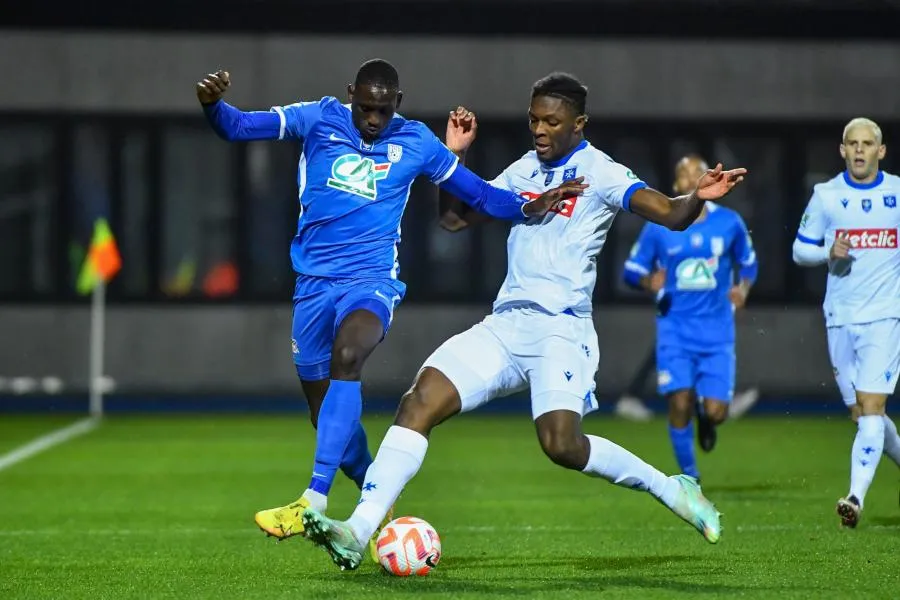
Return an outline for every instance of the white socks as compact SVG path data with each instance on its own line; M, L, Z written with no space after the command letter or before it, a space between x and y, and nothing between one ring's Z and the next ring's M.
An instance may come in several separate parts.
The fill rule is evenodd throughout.
M367 471L359 503L347 523L361 544L366 544L396 501L405 486L420 469L428 447L428 439L413 430L394 425L390 427L383 440L374 461Z
M900 467L900 437L896 425L886 414L883 418L885 427L885 431L883 451L887 455Z
M590 476L603 478L614 484L633 489L649 492L671 509L676 503L680 489L678 482L668 477L630 452L606 439L591 435L587 435L590 445L590 456L583 472Z
M325 512L327 509L327 497L319 492L309 489L308 489L302 494L302 498L308 500L310 508L320 512Z
M885 418L879 415L868 415L858 417L858 431L852 447L851 458L851 476L850 495L855 496L859 502L862 509L865 495L871 484L885 445Z

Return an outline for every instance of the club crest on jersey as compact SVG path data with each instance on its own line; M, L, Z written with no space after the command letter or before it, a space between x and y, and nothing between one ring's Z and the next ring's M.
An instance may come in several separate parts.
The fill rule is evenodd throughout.
M577 167L572 167L564 170L563 177L563 181L568 181L572 180L576 178Z
M403 148L399 145L389 143L387 153L388 160L392 163L396 163L400 161L402 157Z
M844 198L840 200L842 201L841 202L842 206L846 209L848 205L849 201L848 199Z
M332 177L327 180L326 185L331 188L357 195L370 200L375 200L377 196L377 189L376 182L385 179L388 175L392 163L377 164L370 158L364 158L357 154L345 154L335 160L331 168Z
M555 173L554 171L549 171L546 175L544 182L545 186L550 184L553 180Z
M897 204L896 195L883 195L884 206L891 209L896 208Z
M711 238L710 243L711 251L714 256L721 256L724 252L724 238L716 236Z
M872 208L872 204L871 199L866 198L861 200L861 206L863 211L866 212L870 212Z

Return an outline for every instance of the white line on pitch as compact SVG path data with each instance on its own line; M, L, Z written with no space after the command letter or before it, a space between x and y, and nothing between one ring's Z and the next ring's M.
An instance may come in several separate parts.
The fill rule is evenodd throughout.
M87 418L39 437L5 454L0 457L0 471L10 467L48 449L91 431L97 426L98 420L94 418Z

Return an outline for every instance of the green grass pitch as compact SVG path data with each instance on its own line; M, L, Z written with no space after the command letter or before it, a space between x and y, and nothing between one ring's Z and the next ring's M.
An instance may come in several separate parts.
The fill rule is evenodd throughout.
M436 430L423 469L401 498L397 513L425 517L442 535L444 554L439 566L428 578L399 579L388 576L369 561L354 573L340 573L323 553L298 537L277 544L257 530L252 521L254 511L292 501L308 483L313 437L304 415L280 416L111 417L97 430L0 472L0 599L202 598L223 599L404 598L602 598L900 598L900 516L897 469L885 456L869 496L861 525L856 531L840 531L833 504L846 490L853 425L840 417L748 419L723 426L716 451L699 457L705 491L724 514L724 539L714 547L648 496L556 468L541 455L528 416L464 416ZM586 420L586 429L620 443L668 472L674 469L664 421L635 424L595 416ZM64 423L59 417L7 416L0 417L0 454ZM328 513L346 516L358 497L351 483L339 475ZM371 447L375 450L390 420L380 417L367 419Z

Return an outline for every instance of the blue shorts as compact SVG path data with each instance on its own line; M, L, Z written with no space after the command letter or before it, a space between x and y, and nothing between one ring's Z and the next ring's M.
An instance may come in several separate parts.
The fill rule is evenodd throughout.
M685 349L677 344L657 344L657 358L658 390L660 394L667 395L680 390L694 390L699 397L730 402L733 396L736 370L734 345L730 344L700 351Z
M341 323L348 314L360 309L368 310L380 318L386 335L392 321L394 310L404 297L406 286L400 281L389 279L333 279L302 275L297 275L293 303L291 347L294 361L301 380L315 381L329 378L331 356L334 340Z

